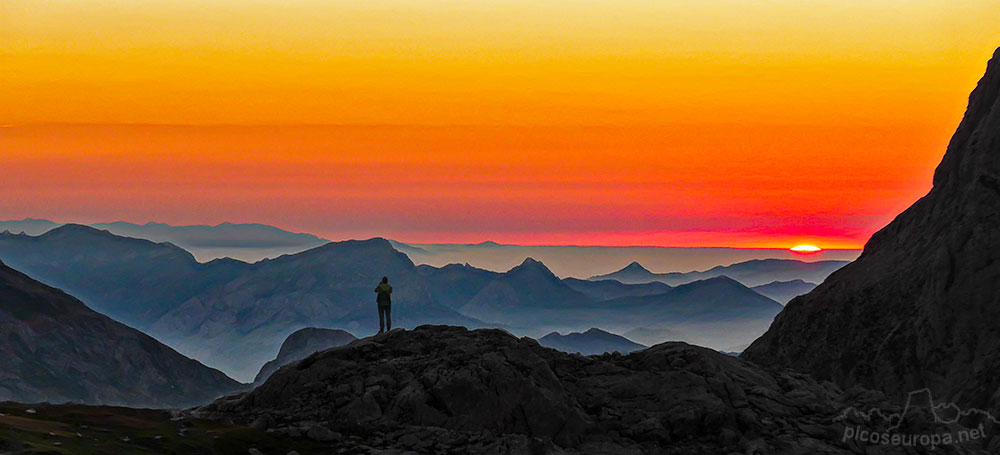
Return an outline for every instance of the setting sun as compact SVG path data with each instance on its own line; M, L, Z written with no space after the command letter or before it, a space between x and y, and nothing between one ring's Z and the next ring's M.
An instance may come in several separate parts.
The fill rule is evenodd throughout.
M814 245L804 244L800 244L789 249L794 252L803 253L810 253L822 251L820 250L822 249Z

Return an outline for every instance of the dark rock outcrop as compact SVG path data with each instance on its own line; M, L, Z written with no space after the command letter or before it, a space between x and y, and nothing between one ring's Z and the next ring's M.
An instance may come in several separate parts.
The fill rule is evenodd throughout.
M11 400L26 402L76 402L144 407L184 407L201 404L238 389L241 385L224 374L183 356L145 334L95 312L76 299L59 290L40 283L0 263L0 371L0 401Z
M561 453L563 448L575 453L766 454L820 454L853 453L840 442L842 426L832 420L850 403L863 407L879 400L871 395L846 396L830 383L820 384L796 373L767 371L733 357L682 343L666 343L627 355L579 356L544 348L530 338L518 338L498 329L469 330L444 326L421 326L411 331L397 330L318 353L281 368L255 390L223 398L196 411L198 416L259 423L273 431L304 437L323 437L336 447L349 445L355 436L366 447L357 453L379 453L377 449L413 450L419 453Z
M847 386L860 385L879 389L901 398L908 392L927 387L939 398L964 406L998 410L1000 381L1000 52L998 48L969 100L968 108L935 173L932 190L871 237L859 259L833 274L811 293L791 300L768 331L742 354L743 358L762 365L790 367Z
M303 328L289 335L282 344L278 354L276 358L264 364L254 380L255 385L261 384L275 371L282 366L295 361L300 360L316 352L347 344L358 339L348 332L342 330L318 328Z

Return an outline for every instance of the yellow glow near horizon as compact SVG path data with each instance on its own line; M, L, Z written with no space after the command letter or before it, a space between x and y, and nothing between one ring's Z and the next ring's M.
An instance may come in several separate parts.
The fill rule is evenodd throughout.
M790 248L791 251L803 253L807 253L818 252L822 250L822 249L814 245L805 244L801 244Z

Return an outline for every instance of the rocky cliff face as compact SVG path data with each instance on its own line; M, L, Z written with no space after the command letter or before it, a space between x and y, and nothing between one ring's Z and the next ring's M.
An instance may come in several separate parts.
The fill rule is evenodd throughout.
M272 373L282 366L295 361L300 360L316 352L325 350L329 348L345 345L357 339L354 335L342 330L317 328L305 328L297 331L288 336L282 344L276 358L264 364L254 380L254 384L259 385L269 378Z
M997 411L1000 399L996 392L1000 386L1000 48L969 99L968 109L934 175L933 189L870 239L859 259L835 273L811 293L792 300L774 322L769 331L744 352L743 357L758 364L790 367L845 386L860 385L877 388L898 396L928 386L938 398L956 402L966 407L988 407Z
M95 404L125 405L139 407L184 407L201 404L237 389L241 386L222 373L183 356L152 338L89 309L81 302L57 289L46 286L0 263L0 371L0 401L11 400L26 402L58 402L73 401Z
M411 331L398 330L319 353L283 367L253 391L224 398L197 411L200 416L226 418L283 433L331 442L333 451L353 445L352 453L380 453L379 449L411 450L421 453L560 453L564 448L574 453L779 454L854 453L840 442L842 427L832 422L846 405L871 398L846 396L830 383L818 384L807 377L790 372L772 373L733 357L682 343L667 343L627 355L579 356L545 348L529 338L518 338L496 329L469 330L444 326L421 326Z

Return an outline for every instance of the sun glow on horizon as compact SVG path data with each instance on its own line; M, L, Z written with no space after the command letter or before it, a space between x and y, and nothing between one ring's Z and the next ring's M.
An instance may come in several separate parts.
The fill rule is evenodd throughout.
M801 244L790 248L791 251L799 253L813 253L818 252L823 250L815 245L807 244Z

